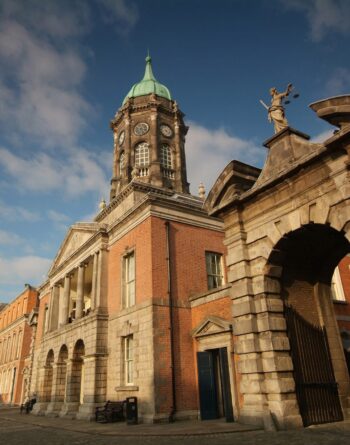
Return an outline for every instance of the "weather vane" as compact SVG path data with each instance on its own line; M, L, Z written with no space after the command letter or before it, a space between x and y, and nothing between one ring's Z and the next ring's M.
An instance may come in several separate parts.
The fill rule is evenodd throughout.
M290 100L285 100L293 89L293 86L290 82L284 92L279 93L275 87L270 89L271 100L271 104L269 107L264 101L260 100L260 103L267 109L268 113L268 121L274 123L274 129L275 133L277 133L288 126L288 122L285 116L285 110L284 105L290 104ZM293 98L295 99L299 97L299 93L294 93Z

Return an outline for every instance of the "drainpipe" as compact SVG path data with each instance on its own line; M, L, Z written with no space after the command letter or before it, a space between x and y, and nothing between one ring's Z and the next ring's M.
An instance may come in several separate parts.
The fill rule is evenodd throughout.
M173 316L174 316L173 311L172 280L171 282L171 261L170 238L170 222L166 220L165 224L166 236L166 240L167 258L166 256L167 266L168 288L167 290L169 302L169 315L170 343L171 365L172 389L172 405L171 410L169 416L169 422L175 422L174 416L176 411L176 392L175 369L174 346L174 339Z

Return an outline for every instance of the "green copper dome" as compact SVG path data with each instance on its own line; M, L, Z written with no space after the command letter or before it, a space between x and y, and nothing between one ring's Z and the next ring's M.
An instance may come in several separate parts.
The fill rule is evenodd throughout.
M153 74L151 62L151 58L149 55L145 58L146 62L145 73L143 79L139 82L133 85L123 102L123 106L129 98L133 97L137 97L151 94L153 93L161 97L171 100L171 95L169 89L165 86L158 82L155 78Z

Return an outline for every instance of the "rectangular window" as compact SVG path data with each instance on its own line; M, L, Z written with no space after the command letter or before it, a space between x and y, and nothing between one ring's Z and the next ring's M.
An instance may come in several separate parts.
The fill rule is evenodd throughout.
M134 355L133 346L133 335L130 335L124 338L124 370L125 384L128 385L132 385L134 382L134 366L133 353Z
M123 286L122 293L123 293L122 297L123 307L132 307L135 303L135 253L131 252L123 257Z
M217 253L210 252L206 252L206 267L207 273L208 289L213 289L219 287L223 285L223 274L222 259L222 255Z

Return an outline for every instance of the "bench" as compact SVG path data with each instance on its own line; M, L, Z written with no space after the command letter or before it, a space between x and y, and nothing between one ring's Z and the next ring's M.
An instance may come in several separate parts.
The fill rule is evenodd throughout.
M126 401L107 401L105 405L101 407L96 407L95 414L95 418L96 422L105 423L110 422L125 421L125 413L124 415Z

